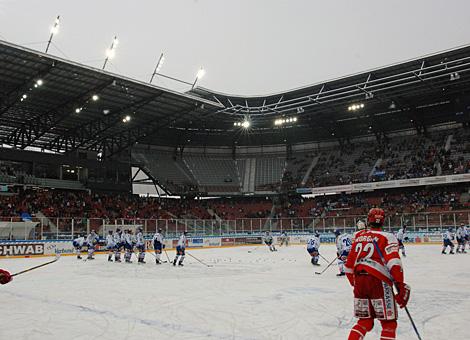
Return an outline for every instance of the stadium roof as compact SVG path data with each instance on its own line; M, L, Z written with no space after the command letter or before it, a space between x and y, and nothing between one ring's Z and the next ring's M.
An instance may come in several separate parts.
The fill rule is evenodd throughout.
M5 42L0 41L0 138L3 143L23 148L34 146L61 152L82 149L101 151L108 158L138 143L172 146L197 145L265 145L306 142L330 139L346 139L357 135L378 134L414 127L420 129L425 126L469 120L470 45L393 65L272 95L245 97L223 94L199 87L186 93L176 92ZM252 121L249 129L233 125L244 120ZM275 119L284 123L275 125ZM93 101L94 94L100 99ZM296 122L288 121L295 116ZM130 121L123 121L129 115Z
M184 121L205 119L222 107L216 102L191 95L180 93L79 64L1 41L0 46L0 138L3 143L23 148L33 146L58 151L71 151L80 148L104 151L109 157L146 138L148 139L162 130Z

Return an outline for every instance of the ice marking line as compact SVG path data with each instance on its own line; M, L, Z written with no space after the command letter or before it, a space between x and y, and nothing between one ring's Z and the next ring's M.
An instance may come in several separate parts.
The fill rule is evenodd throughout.
M156 319L144 319L138 318L132 315L128 315L124 314L120 315L113 312L112 311L102 310L85 306L57 301L52 301L47 298L40 298L29 295L3 291L0 295L5 294L18 298L25 299L29 301L34 301L51 305L65 306L66 307L93 314L108 316L117 319L134 322L153 327L158 327L165 331L182 332L207 337L214 337L220 339L233 339L233 333L227 334L216 333L210 330L197 329L193 324L190 328L183 325L166 322ZM252 337L237 336L237 339L252 340L257 339Z

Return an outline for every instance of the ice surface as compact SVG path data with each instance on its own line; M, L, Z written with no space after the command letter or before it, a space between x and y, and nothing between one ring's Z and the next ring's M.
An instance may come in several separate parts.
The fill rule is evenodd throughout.
M57 263L17 277L12 283L0 287L1 318L0 339L208 339L345 339L354 321L352 314L352 291L345 277L336 278L337 267L332 267L321 276L314 275L314 271L324 268L326 263L322 261L322 267L312 268L304 246L292 246L271 254L264 246L248 253L253 247L189 250L191 254L215 266L209 269L187 256L184 267L180 268L165 264L155 266L152 254L147 254L145 265L118 263L108 263L104 254L93 261L80 261L72 257L64 257ZM408 246L408 257L404 259L406 281L412 286L412 297L409 307L424 339L467 339L470 322L470 255L441 255L438 245ZM15 272L48 260L47 258L0 260L0 267ZM398 339L416 339L405 313L400 312ZM335 256L334 246L322 245L322 255L329 259ZM378 339L379 324L374 330L366 339Z

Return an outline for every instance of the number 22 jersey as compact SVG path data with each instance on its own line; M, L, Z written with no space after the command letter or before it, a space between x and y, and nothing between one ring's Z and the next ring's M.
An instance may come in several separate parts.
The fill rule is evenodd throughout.
M399 248L398 241L393 234L385 232L378 228L370 228L372 229L362 230L356 233L353 242L345 267L345 271L350 282L354 285L354 273L365 272L376 277L381 280L390 284L392 283L392 279L397 282L404 282L403 268L400 257L398 252ZM378 246L385 260L384 264L375 246Z

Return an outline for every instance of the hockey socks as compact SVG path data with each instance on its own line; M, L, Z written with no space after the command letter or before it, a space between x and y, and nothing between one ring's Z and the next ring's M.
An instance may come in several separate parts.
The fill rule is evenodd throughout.
M173 266L176 266L177 263L177 261L179 266L183 266L183 261L185 256L183 255L176 255L176 256L173 262ZM179 262L178 260L179 257Z
M131 260L132 253L130 251L126 251L125 255L124 256L125 262L129 263L133 262Z
M138 262L141 263L145 263L144 258L145 260L145 252L141 252L143 251L139 252L138 258Z

